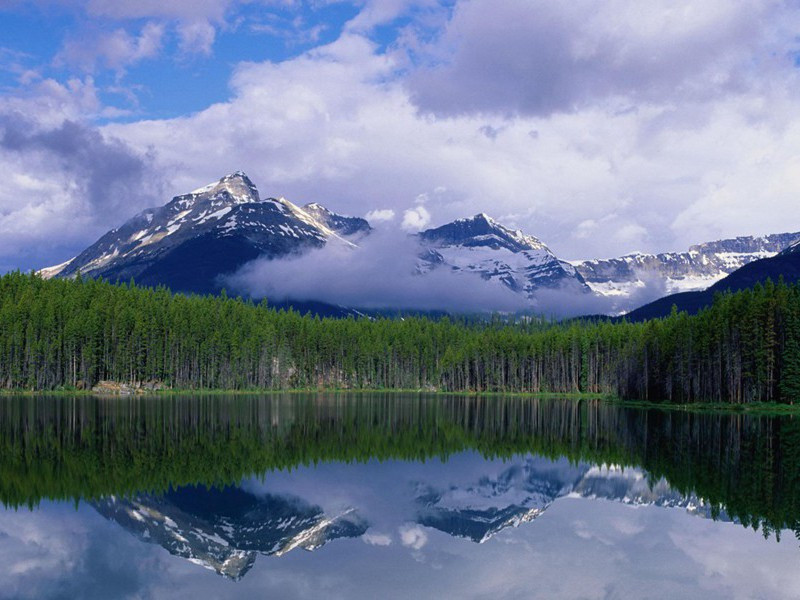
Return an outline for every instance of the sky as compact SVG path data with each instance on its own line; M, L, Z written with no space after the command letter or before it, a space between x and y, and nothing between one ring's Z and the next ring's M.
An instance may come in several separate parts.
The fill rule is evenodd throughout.
M138 0L0 0L0 271L36 268L65 261L134 214L240 169L248 173L264 197L282 196L301 204L317 201L340 213L369 217L384 228L425 228L484 211L506 225L539 237L562 259L601 258L637 251L682 250L695 243L739 235L800 231L800 2L755 0L555 2L540 0Z

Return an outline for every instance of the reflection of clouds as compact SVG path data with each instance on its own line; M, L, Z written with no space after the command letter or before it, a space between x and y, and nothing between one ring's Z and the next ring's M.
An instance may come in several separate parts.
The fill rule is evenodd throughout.
M46 513L32 513L25 510L0 512L0 562L3 566L1 577L3 593L8 593L11 597L24 596L37 588L36 582L42 578L74 570L87 544L86 532L77 520L66 515L54 515Z
M612 519L611 524L615 530L625 535L631 536L640 534L644 531L645 527L640 523L635 511L631 511L631 514L625 516L628 518L619 517L619 518Z
M392 543L392 539L390 535L376 532L377 533L366 533L361 536L361 539L366 543L370 545L377 546L388 546Z
M417 550L421 549L428 543L428 536L421 526L414 524L405 524L399 528L399 531L401 542L404 546Z
M90 507L82 506L77 511L73 505L62 503L45 503L36 510L0 510L0 598L105 598L139 596L142 586L146 584L147 573L161 571L159 557L142 551L139 542L127 534L121 536L116 527L106 524Z
M0 597L165 598L347 598L641 598L800 598L800 572L796 567L800 554L796 540L789 534L779 544L737 524L704 520L678 509L645 506L635 507L612 501L576 497L558 499L534 522L506 530L480 545L414 523L403 492L409 481L437 481L444 485L474 481L477 475L506 469L471 453L453 457L452 462L363 464L302 467L289 474L271 474L269 485L305 498L314 490L321 497L342 490L331 502L338 505L343 499L365 501L371 493L373 515L380 523L359 539L346 539L311 552L291 552L282 557L260 557L246 577L235 583L139 540L85 506L76 512L71 505L47 503L38 511L0 511Z
M800 572L798 568L798 543L791 531L784 531L779 544L773 539L763 539L761 534L739 526L717 527L715 523L705 521L689 531L675 518L668 535L677 548L690 557L704 572L699 584L710 593L722 595L727 594L732 598L800 598Z

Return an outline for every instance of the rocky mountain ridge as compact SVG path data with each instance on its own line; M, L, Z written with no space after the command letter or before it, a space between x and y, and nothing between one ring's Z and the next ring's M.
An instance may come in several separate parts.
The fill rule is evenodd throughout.
M604 296L629 296L649 283L657 282L663 285L665 294L705 289L745 265L758 260L774 256L800 240L800 232L754 236L743 236L694 245L684 252L668 252L656 254L635 253L616 258L573 261L573 265L592 290Z
M373 230L364 218L340 215L315 202L299 206L283 198L262 198L248 175L238 171L191 192L177 196L163 206L146 210L109 232L73 259L39 271L43 277L72 277L78 274L118 281L133 279L141 285L163 285L180 292L217 293L230 282L229 277L254 259L278 260L300 255L332 244L355 249ZM741 267L782 252L797 251L800 233L740 237L695 245L687 251L656 254L635 253L617 258L566 262L557 257L544 242L535 237L503 226L483 212L470 218L459 219L412 236L417 249L416 275L432 279L443 273L472 277L467 286L485 286L483 297L510 290L520 298L520 305L535 311L541 308L537 300L546 291L566 292L572 300L584 301L593 297L609 299L607 313L631 309L638 292L650 285L661 295L676 291L703 290ZM303 299L305 309L323 313L330 307L321 299ZM331 314L352 314L354 307L335 307ZM343 275L353 276L342 262Z

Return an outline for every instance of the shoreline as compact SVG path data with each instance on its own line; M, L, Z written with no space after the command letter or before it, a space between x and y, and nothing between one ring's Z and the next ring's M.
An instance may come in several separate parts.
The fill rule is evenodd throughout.
M525 392L475 391L453 391L395 388L289 388L285 389L168 389L153 391L142 391L138 390L134 393L105 393L88 390L78 390L60 389L53 390L5 389L0 390L0 398L16 396L29 397L92 397L109 399L126 398L158 398L175 396L267 396L282 394L373 394L381 393L398 394L423 394L432 396L477 397L496 397L544 399L598 400L626 408L667 410L685 412L722 412L742 414L775 415L800 415L800 404L768 403L764 402L741 404L733 404L714 402L681 403L657 402L649 400L626 400L607 394L573 392L569 393L547 392L531 393Z

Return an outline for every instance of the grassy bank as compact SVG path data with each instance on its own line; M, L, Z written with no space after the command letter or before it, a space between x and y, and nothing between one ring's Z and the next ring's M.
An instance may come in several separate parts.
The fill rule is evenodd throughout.
M229 396L325 394L359 395L372 394L420 394L445 397L464 397L554 399L597 400L627 408L644 409L654 409L685 412L713 412L759 414L764 415L800 415L800 404L757 402L737 404L727 403L677 403L624 399L605 394L541 392L537 393L486 391L449 391L403 388L309 388L267 389L252 388L248 389L197 389L185 388L140 392L133 394L107 394L95 392L91 390L63 389L50 390L6 389L0 390L0 397L22 396L39 397L91 397L95 396L109 398L123 397L152 398L177 396L181 397L194 396Z

